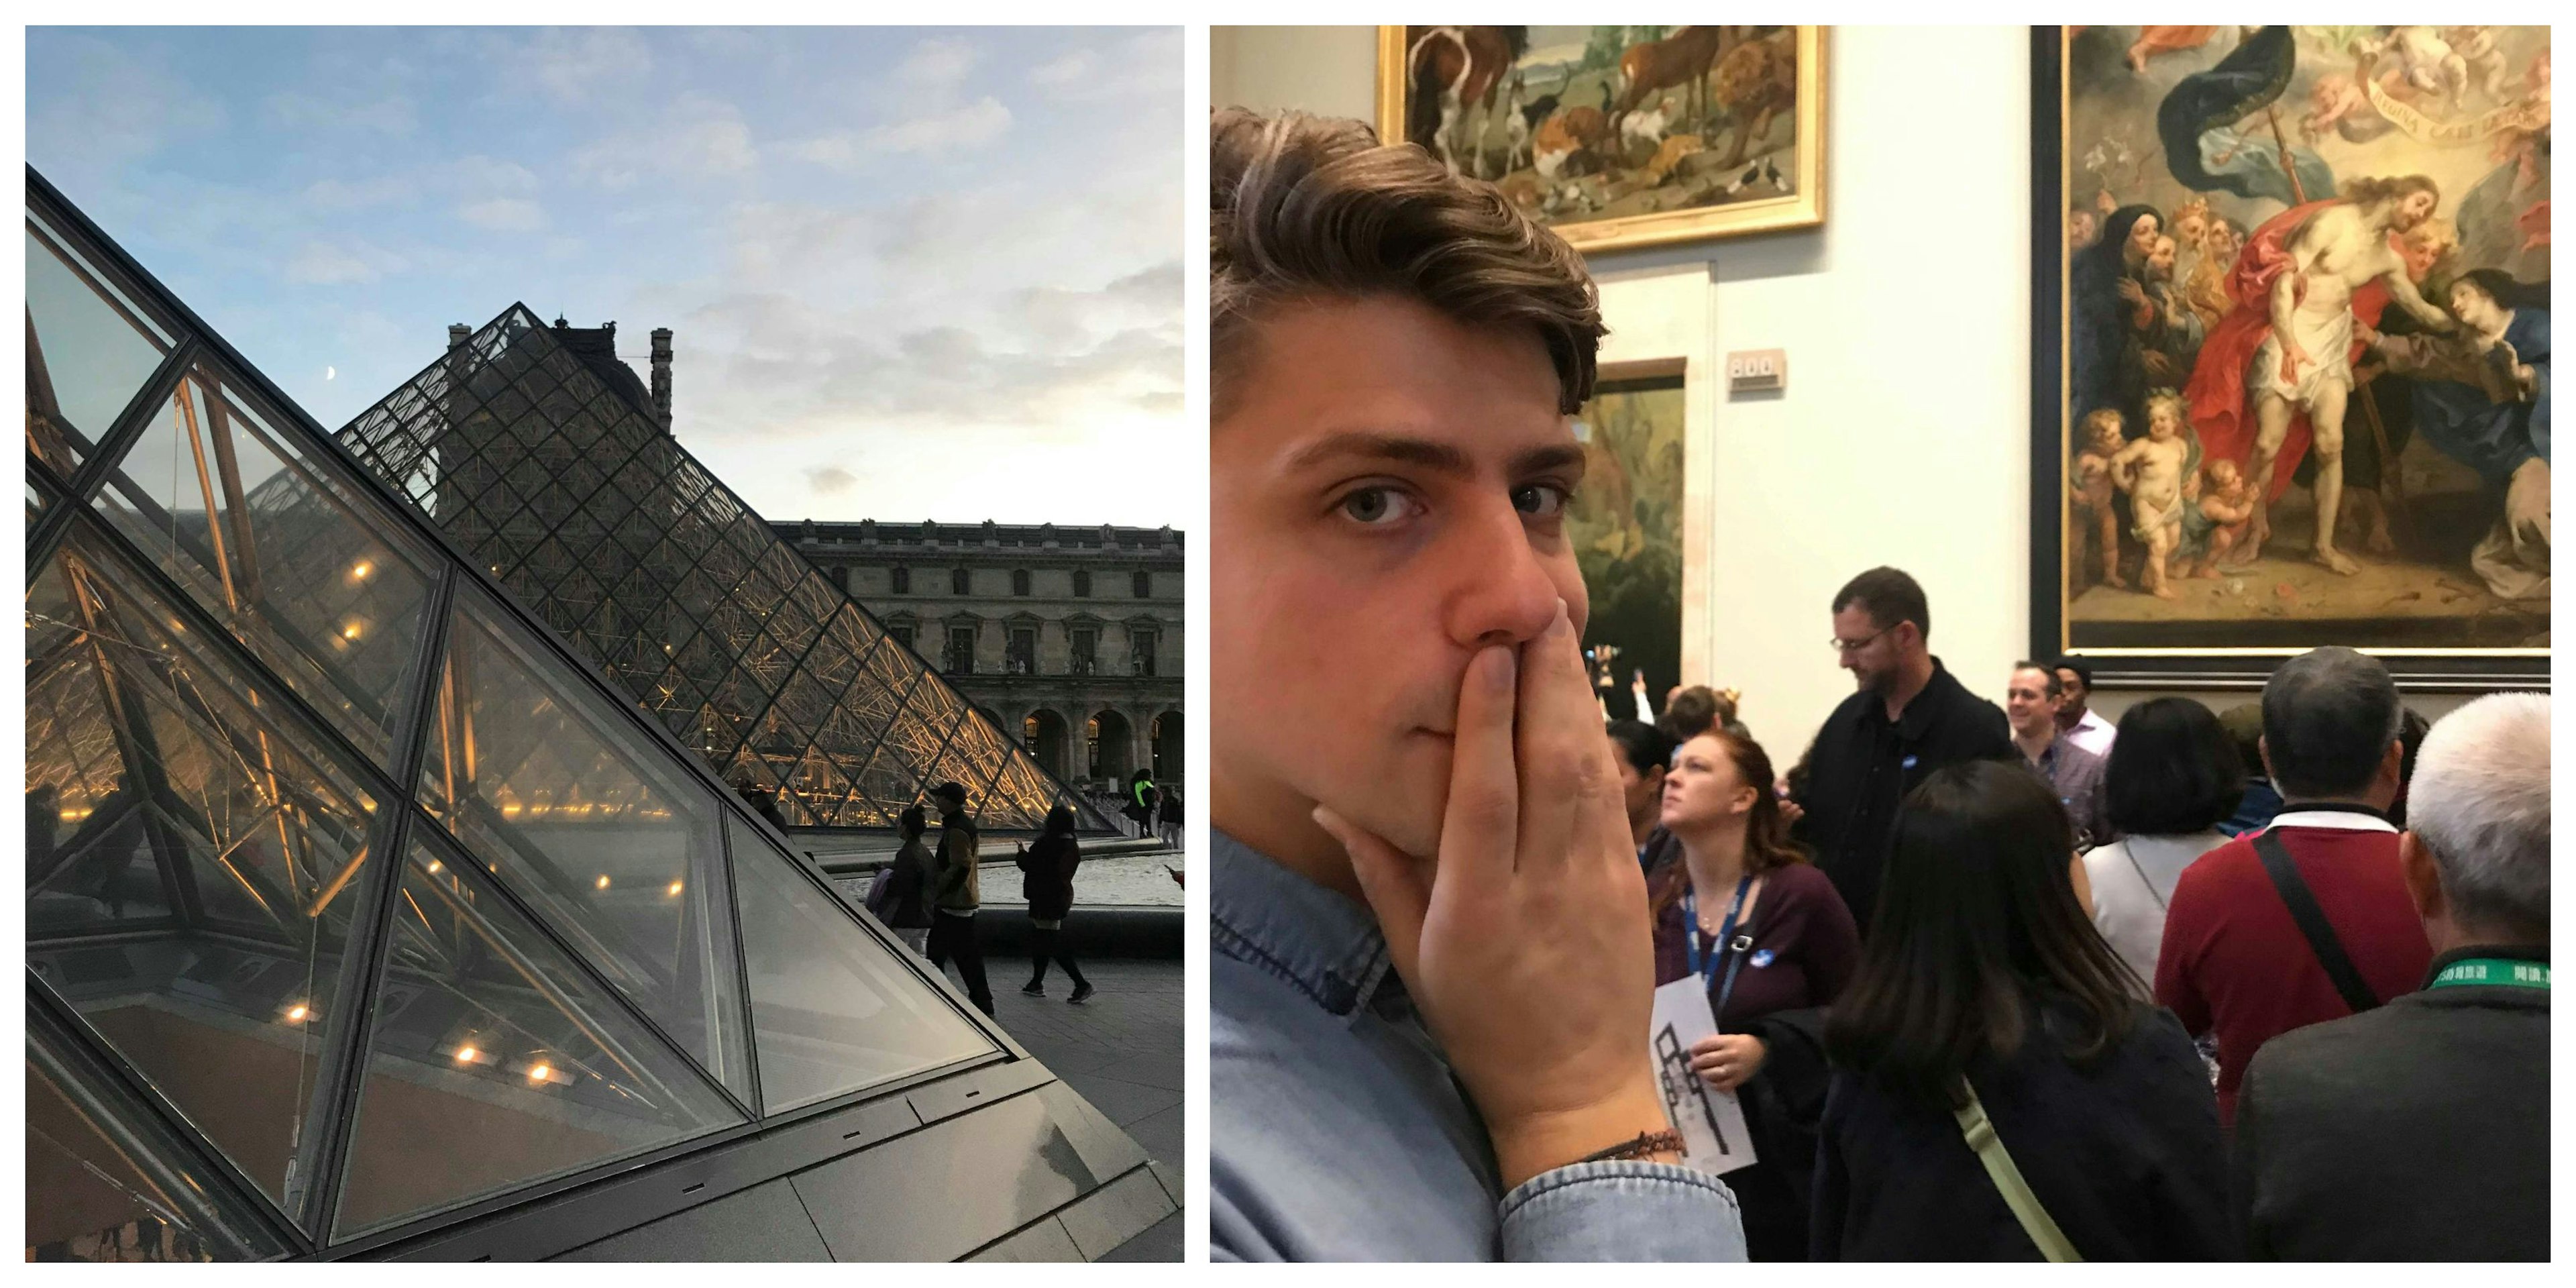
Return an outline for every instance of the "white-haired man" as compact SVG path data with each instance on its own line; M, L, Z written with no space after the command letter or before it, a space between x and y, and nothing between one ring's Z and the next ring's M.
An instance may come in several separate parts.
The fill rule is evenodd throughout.
M2472 701L2433 726L2419 752L2400 855L2405 880L2435 952L2423 989L2365 1013L2284 1034L2262 1047L2245 1080L2235 1130L2235 1198L2252 1257L2297 1260L2545 1261L2549 1255L2549 703L2539 694L2501 694Z

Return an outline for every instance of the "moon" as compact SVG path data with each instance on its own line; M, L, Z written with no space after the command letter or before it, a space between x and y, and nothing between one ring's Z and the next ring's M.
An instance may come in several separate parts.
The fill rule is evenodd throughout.
M332 366L326 366L325 378L326 382L334 380L336 376L336 367Z

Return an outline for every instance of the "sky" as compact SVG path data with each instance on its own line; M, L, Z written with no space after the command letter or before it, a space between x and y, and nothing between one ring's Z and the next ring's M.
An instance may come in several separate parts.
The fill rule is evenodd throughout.
M649 331L674 330L674 434L768 519L1176 525L1202 480L1183 427L1181 58L1179 29L28 29L28 161L320 422L335 430L437 359L451 322L481 327L515 301L582 327L617 321L620 355L648 379Z

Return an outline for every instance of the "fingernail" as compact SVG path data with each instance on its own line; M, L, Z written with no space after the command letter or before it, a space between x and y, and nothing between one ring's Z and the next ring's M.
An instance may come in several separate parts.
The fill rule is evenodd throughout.
M1490 692L1500 693L1509 691L1515 685L1516 657L1514 649L1503 647L1485 649L1478 660L1483 669L1483 683Z
M1349 844L1347 837L1344 833L1339 819L1327 809L1319 805L1309 812L1313 821L1347 849Z
M1566 601L1560 597L1557 601L1555 616L1548 630L1548 634L1553 637L1562 637L1571 633L1570 613Z

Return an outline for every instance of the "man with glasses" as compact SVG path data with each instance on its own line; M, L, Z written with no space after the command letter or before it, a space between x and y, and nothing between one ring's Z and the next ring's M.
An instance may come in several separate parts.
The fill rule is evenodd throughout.
M1853 672L1859 689L1827 718L1807 753L1808 775L1795 802L1802 810L1793 835L1814 853L1866 935L1897 810L1906 793L1937 769L1974 759L2012 759L2018 757L2003 711L1963 687L1928 650L1929 613L1923 590L1909 574L1888 566L1859 573L1833 599L1833 646L1843 668Z

